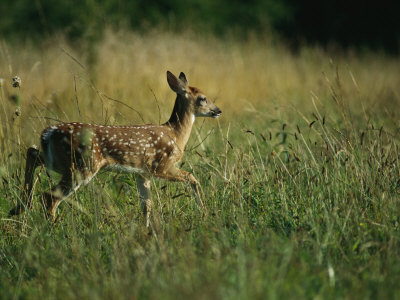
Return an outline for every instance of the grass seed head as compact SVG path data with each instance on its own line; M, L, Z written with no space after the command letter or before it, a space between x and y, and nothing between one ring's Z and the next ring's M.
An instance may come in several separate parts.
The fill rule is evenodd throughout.
M21 115L21 107L19 106L17 106L14 112L17 117Z
M20 77L18 76L14 76L12 79L12 86L15 88L20 87L22 82Z

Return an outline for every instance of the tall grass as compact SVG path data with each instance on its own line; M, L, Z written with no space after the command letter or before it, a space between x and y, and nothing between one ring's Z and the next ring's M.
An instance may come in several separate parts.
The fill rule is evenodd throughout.
M1 88L1 119L0 252L0 297L5 298L102 298L285 299L311 298L334 299L394 299L399 293L400 266L399 219L400 203L399 145L400 59L379 53L330 52L306 46L298 53L292 53L282 45L271 42L268 38L238 41L231 37L223 41L212 38L154 32L147 36L130 33L109 33L97 47L94 64L87 64L88 57L58 41L49 41L40 48L26 45L13 49L4 41L0 49L0 74L5 80ZM104 173L60 206L58 222L51 224L43 218L39 196L58 176L49 179L42 171L38 177L34 209L17 218L7 219L7 212L21 195L25 150L31 143L38 143L39 132L47 125L60 121L81 120L87 122L114 124L155 123L164 122L172 109L174 97L166 82L165 70L185 72L190 82L215 100L224 113L219 120L197 120L183 160L183 168L192 172L200 181L208 212L205 216L195 204L189 188L182 184L153 180L154 205L151 235L144 226L133 176ZM8 83L16 73L22 78L21 89L13 89Z

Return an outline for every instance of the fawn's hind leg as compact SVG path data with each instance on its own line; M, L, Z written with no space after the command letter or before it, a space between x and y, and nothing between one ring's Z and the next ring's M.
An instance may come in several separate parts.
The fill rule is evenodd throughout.
M23 190L22 201L19 202L16 207L15 207L9 212L9 216L17 215L23 212L26 208L31 209L32 207L32 201L33 195L32 191L33 187L33 181L35 169L40 166L44 165L44 162L42 158L38 149L35 146L28 148L27 153L25 173L25 178Z
M54 222L56 215L56 211L61 202L71 194L75 190L79 188L80 184L74 185L72 178L72 172L69 172L65 174L64 173L60 181L57 185L52 188L50 192L44 193L44 203L46 208L49 215Z
M71 170L64 172L60 181L57 185L52 188L50 192L44 194L44 203L48 213L54 222L56 218L56 211L61 202L69 196L81 186L88 184L98 171L94 172L91 170L86 169L84 170L77 170L73 171Z
M145 218L146 222L146 227L149 227L150 219L150 215L152 203L150 192L150 180L138 174L137 179L137 185L139 190L143 214Z

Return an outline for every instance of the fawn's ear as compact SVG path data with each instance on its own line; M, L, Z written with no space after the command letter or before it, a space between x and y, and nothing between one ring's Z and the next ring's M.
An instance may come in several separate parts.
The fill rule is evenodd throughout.
M179 76L179 78L182 82L183 80L183 82L187 87L188 85L188 81L184 73L182 71Z
M184 96L186 93L186 86L184 82L180 79L179 79L169 71L167 71L167 80L170 87L175 93L179 94Z

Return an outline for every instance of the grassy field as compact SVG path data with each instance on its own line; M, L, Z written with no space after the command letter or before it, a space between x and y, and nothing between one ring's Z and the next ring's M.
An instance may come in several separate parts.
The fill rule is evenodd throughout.
M229 37L223 42L213 38L155 32L146 36L130 33L110 33L94 48L71 49L58 39L43 42L41 47L26 45L18 47L2 42L0 48L1 103L0 112L0 298L5 299L390 299L400 298L400 109L400 59L379 53L356 53L305 47L295 54L282 45L268 39L252 38L242 42ZM152 180L154 206L151 235L144 225L134 175L103 173L60 206L58 221L53 225L44 218L40 203L40 193L59 177L53 173L50 180L42 171L36 186L34 208L17 218L7 218L8 212L21 195L25 151L30 144L39 143L39 134L45 126L61 121L78 121L113 124L163 123L169 117L175 98L166 81L166 70L186 73L190 84L203 90L224 111L220 119L197 119L183 161L183 169L191 171L200 182L208 214L204 215L197 207L189 187L183 184ZM16 74L23 80L20 88L11 88L11 79Z

